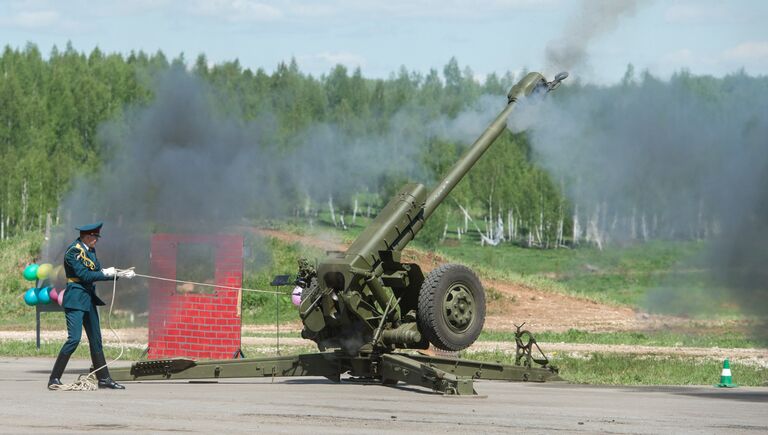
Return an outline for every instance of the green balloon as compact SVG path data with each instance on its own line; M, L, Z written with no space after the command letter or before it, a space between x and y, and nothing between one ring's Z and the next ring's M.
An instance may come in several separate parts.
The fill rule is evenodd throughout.
M25 269L23 273L24 278L29 281L33 281L37 280L37 275L38 267L40 267L36 264L29 264Z

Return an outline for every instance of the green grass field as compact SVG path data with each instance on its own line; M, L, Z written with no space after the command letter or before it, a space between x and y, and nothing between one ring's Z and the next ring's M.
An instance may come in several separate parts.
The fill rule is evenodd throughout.
M714 332L710 331L699 333L678 333L666 331L641 332L629 331L593 333L574 329L564 332L554 332L550 331L534 332L536 340L543 343L569 343L652 346L664 347L741 348L760 348L763 344L760 340L753 338L746 332L735 328ZM514 332L506 331L491 331L485 330L480 334L479 341L491 341L514 342Z
M637 306L643 302L648 290L662 286L670 272L677 266L701 252L704 243L694 242L653 242L622 247L609 248L602 251L592 247L584 247L576 249L533 249L514 246L492 247L483 247L478 244L465 242L457 246L439 246L437 252L452 260L469 265L491 278L528 282L601 301ZM705 272L699 270L690 272L693 279Z
M454 242L439 246L435 251L451 262L462 262L474 268L481 276L531 285L541 289L580 295L594 300L638 307L657 291L682 291L691 300L701 299L708 310L697 311L692 301L685 301L697 313L715 312L719 318L743 318L737 309L715 299L707 299L705 271L695 266L695 260L704 248L701 242L656 242L609 248L603 251L590 248L546 250L521 248L516 246L480 247L470 237L458 244ZM688 357L668 357L606 353L582 355L553 355L553 363L560 367L565 378L576 383L638 385L716 384L721 361ZM246 258L244 287L285 292L277 298L271 294L245 292L243 296L243 324L274 324L278 307L280 323L297 321L296 310L289 300L290 286L275 289L269 285L275 274L295 274L297 258L304 256L311 259L323 256L321 250L268 238L263 240L248 238L246 243L250 255ZM638 331L593 333L577 330L535 333L537 340L544 343L550 342L662 346L744 348L765 346L761 340L753 338L746 328L721 327L683 333L674 331ZM15 330L31 330L34 325L34 308L25 306L20 297L29 284L21 279L22 268L34 257L42 242L42 235L30 233L0 243L0 328ZM364 218L345 232L318 222L312 229L302 223L280 222L275 227L298 234L331 236L338 240L349 242L361 232L366 222ZM55 356L61 343L44 343L39 353L31 341L0 341L0 354L8 356ZM732 361L735 382L744 385L762 385L767 379L765 368ZM511 356L502 352L466 352L464 356L482 360L511 362ZM42 315L43 329L60 329L64 327L63 317L59 312ZM506 331L483 331L479 341L514 341L513 333ZM113 315L112 326L119 327L143 326L147 319L139 317L131 321L127 315ZM244 350L249 357L269 355L274 349L247 346ZM134 360L140 357L141 349L127 348L123 360ZM312 347L285 347L283 354L315 351ZM76 357L87 358L87 347L81 346ZM119 350L108 346L107 357L114 358ZM271 333L253 333L243 335L271 337ZM416 250L426 250L418 241L412 245ZM297 336L297 333L282 333L283 337Z
M602 250L586 245L573 249L569 248L549 249L526 248L510 244L503 244L495 247L481 246L475 231L471 231L459 241L452 235L434 249L427 248L417 238L409 247L421 251L434 251L447 261L465 264L473 268L482 277L516 282L545 290L580 296L599 302L637 307L652 312L702 318L738 319L744 316L739 307L732 302L731 292L715 285L704 260L707 243L702 241L656 241L609 246ZM304 220L291 220L274 224L277 229L300 234L327 237L330 233L335 239L349 243L361 233L369 219L359 217L356 225L349 225L346 231L332 225L327 214L322 213L311 229Z
M43 240L43 235L39 233L29 232L22 235L0 241L0 314L0 325L14 323L17 319L25 321L29 319L34 319L34 310L30 310L23 302L22 297L25 290L35 284L23 279L22 274L25 266L30 263L40 250Z
M584 384L609 385L712 385L718 383L722 367L722 361L711 359L675 356L650 356L635 354L592 353L584 356L555 355L550 358L551 364L558 367L563 378L570 382ZM768 370L762 367L741 363L731 362L731 369L734 374L734 383L745 386L761 386L768 380ZM514 355L502 352L462 352L461 357L514 364Z
M267 257L266 261L262 258L258 263L246 261L243 286L248 288L282 292L280 295L250 292L245 292L243 296L242 313L243 323L250 324L274 324L278 315L281 322L296 321L296 309L290 301L290 294L293 289L292 285L276 287L270 285L275 275L286 274L295 275L297 270L297 262L300 257L315 258L320 256L324 253L320 250L295 244L286 243L272 238L268 238L263 241L265 245L260 247ZM255 244L259 242L251 239L251 243Z

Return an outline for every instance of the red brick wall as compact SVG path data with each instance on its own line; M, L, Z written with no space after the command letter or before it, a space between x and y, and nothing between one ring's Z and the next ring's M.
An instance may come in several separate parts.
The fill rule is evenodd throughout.
M175 282L150 280L149 329L149 349L148 358L185 357L197 359L229 359L241 347L241 293L237 290L217 288L208 288L211 294L178 292ZM176 279L177 248L180 243L204 243L214 246L215 256L215 284L238 288L242 286L243 266L243 237L238 235L202 235L154 234L151 243L151 272L153 276Z

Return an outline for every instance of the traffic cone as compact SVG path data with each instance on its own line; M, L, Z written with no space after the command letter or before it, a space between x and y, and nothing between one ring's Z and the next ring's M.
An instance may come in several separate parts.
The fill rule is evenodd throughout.
M739 385L732 383L732 378L729 361L727 358L724 361L720 379L720 383L715 385L717 387L734 388Z

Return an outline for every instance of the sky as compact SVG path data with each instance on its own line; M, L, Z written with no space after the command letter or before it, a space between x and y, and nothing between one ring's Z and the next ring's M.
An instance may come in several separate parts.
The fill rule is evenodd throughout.
M353 69L359 67L365 77L386 78L403 67L426 74L432 68L440 71L454 56L462 67L469 66L479 81L491 73L516 72L525 69L554 73L546 58L547 46L577 40L584 43L585 59L570 72L585 82L608 84L618 82L631 62L637 71L647 70L663 78L684 67L694 74L726 75L742 68L751 75L768 74L768 1L762 0L593 0L481 0L469 1L447 0L320 0L98 0L0 0L0 43L19 49L31 41L46 55L54 45L62 48L70 41L78 51L90 52L95 46L111 54L142 50L151 54L161 49L170 59L182 54L190 64L203 52L211 64L238 59L242 67L273 72L278 64L295 58L303 72L320 77L338 63ZM615 19L603 26L582 18L584 8L604 8L604 4L630 6ZM596 30L586 41L579 37L579 27L582 32Z

